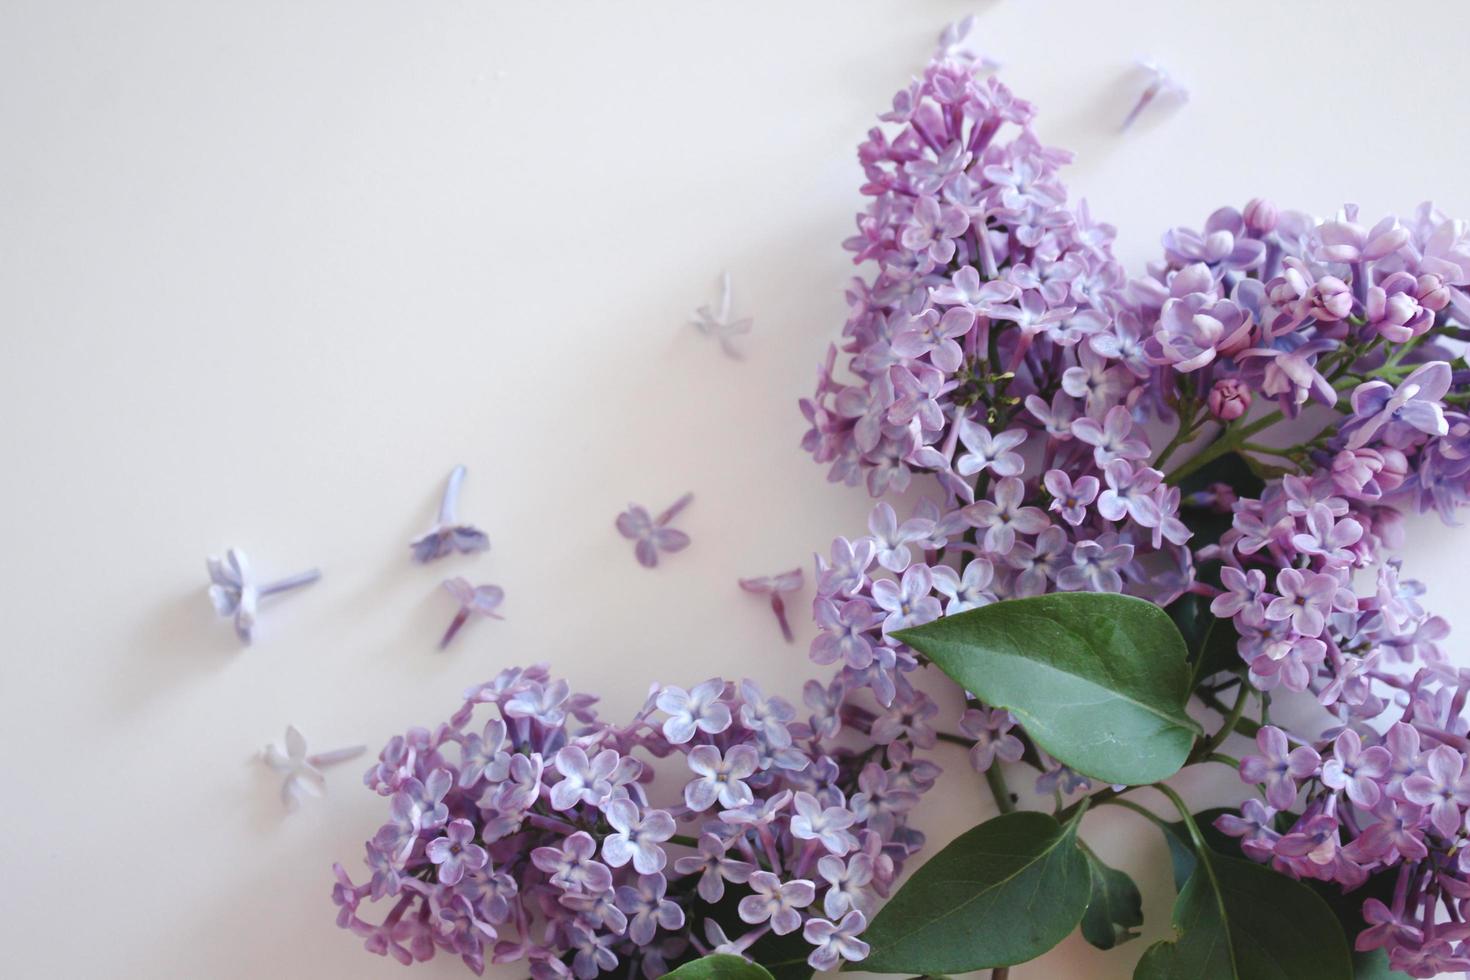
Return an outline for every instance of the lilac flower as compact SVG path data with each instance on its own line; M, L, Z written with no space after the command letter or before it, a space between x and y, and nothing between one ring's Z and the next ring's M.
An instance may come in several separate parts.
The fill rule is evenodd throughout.
M460 465L451 470L441 502L436 524L427 532L412 541L410 547L414 560L424 563L443 557L455 551L468 554L486 550L491 546L488 537L483 531L469 524L457 524L455 518L458 499L466 471L464 466Z
M355 758L365 750L361 745L347 747L323 753L309 754L305 737L293 726L288 726L285 733L285 752L273 744L267 745L262 754L263 761L274 771L284 775L281 790L282 803L289 812L299 807L305 796L321 796L325 791L325 778L320 769Z
M867 581L866 573L875 558L875 546L872 539L863 538L854 543L844 538L837 538L831 543L831 562L820 568L818 588L822 593L852 595L863 588Z
M635 557L645 567L652 568L657 566L660 552L673 553L683 550L691 543L688 534L666 525L693 501L693 493L686 493L656 518L651 518L647 510L639 505L631 504L627 510L617 517L616 526L622 536L635 542Z
M666 855L660 844L673 836L676 826L672 817L663 810L648 810L640 815L638 806L628 799L614 799L604 810L607 821L617 831L604 838L603 855L606 863L612 867L622 867L630 862L641 875L652 875L662 870L666 863Z
M701 334L718 340L724 353L732 359L739 360L743 357L733 340L738 336L749 333L752 325L751 318L732 319L732 298L731 277L729 271L723 271L720 280L720 296L715 305L702 305L697 308L691 323Z
M987 551L1003 555L1013 549L1017 534L1036 534L1050 524L1044 513L1036 507L1022 506L1025 495L1025 486L1019 478L1008 477L999 481L993 489L991 500L980 500L963 508L965 517L974 526L985 530L984 546Z
M827 599L819 598L814 605L814 618L820 632L813 641L810 653L811 659L818 664L829 664L840 660L849 667L860 670L873 662L873 646L866 633L884 621L884 613L877 610L865 599L851 599L839 605ZM939 569L935 569L935 588L945 589L937 576Z
M1155 495L1162 479L1162 473L1149 467L1136 467L1126 459L1115 459L1106 464L1104 472L1108 487L1097 498L1097 512L1108 520L1116 522L1127 516L1143 527L1157 527L1163 519Z
M1321 556L1335 562L1350 563L1354 559L1349 549L1363 537L1363 525L1355 519L1349 517L1337 522L1327 504L1313 504L1306 516L1308 531L1293 536L1292 542L1298 550L1306 554Z
M720 901L724 896L726 880L739 884L747 881L756 867L748 862L727 858L727 845L715 834L705 833L700 836L698 843L698 856L679 857L675 862L675 870L679 875L699 874L700 878L696 887L701 898L712 904Z
M553 760L554 765L563 778L551 787L549 795L551 806L557 810L568 810L581 803L600 807L613 793L613 776L618 769L638 765L631 760L622 760L614 749L603 750L590 760L582 747L573 745L560 749ZM627 782L630 776L625 775L621 782Z
M883 621L882 630L884 635L938 619L942 612L939 601L932 596L933 580L930 570L925 565L913 565L906 570L899 581L883 580L874 583L872 590L873 600L888 614Z
M504 710L507 715L514 718L530 718L548 726L560 725L566 714L566 704L570 689L566 681L562 680L548 686L534 681L524 686L505 702Z
M791 820L791 833L800 840L820 840L829 852L840 857L857 848L859 843L849 830L857 820L857 816L843 806L825 806L809 793L799 792L794 795L794 804L797 814Z
M823 912L834 919L853 909L858 908L864 899L866 887L872 882L874 874L874 861L867 853L857 853L844 861L841 857L829 854L819 858L817 863L818 873L830 885L823 899Z
M1436 361L1422 365L1404 379L1396 388L1382 381L1371 381L1356 387L1352 396L1353 419L1347 424L1352 433L1344 447L1351 450L1363 447L1383 429L1387 443L1394 448L1402 448L1415 433L1444 436L1449 432L1441 401L1451 385L1451 370L1446 362Z
M933 588L948 597L944 615L951 615L988 604L997 600L989 588L994 576L994 569L991 563L983 558L975 558L966 564L963 575L948 566L938 566L931 569Z
M1465 757L1449 746L1439 745L1429 752L1426 761L1427 772L1412 775L1403 780L1402 792L1410 802L1429 807L1430 822L1444 837L1454 837L1464 826L1463 808L1470 806L1470 773L1464 772Z
M1374 746L1364 749L1357 733L1349 729L1339 734L1334 744L1334 756L1323 764L1321 777L1323 784L1333 789L1345 790L1348 797L1358 806L1371 809L1378 801L1381 794L1380 782L1388 774L1391 758L1389 751L1381 746Z
M1056 579L1058 588L1064 591L1087 590L1101 592L1122 592L1123 582L1118 569L1128 564L1134 556L1134 546L1126 543L1114 543L1106 545L1100 540L1078 542L1074 547L1072 555L1073 564L1060 570Z
M506 727L503 721L491 718L486 724L481 734L469 733L460 738L461 760L458 782L459 788L466 789L473 786L482 779L493 783L503 781L509 773L511 758L504 750L506 742Z
M473 613L496 619L504 618L495 611L504 599L504 590L498 586L492 585L473 586L461 576L443 581L442 586L460 603L460 608L441 639L440 650L445 648Z
M1242 852L1257 860L1266 860L1274 854L1275 844L1281 837L1272 824L1275 810L1254 799L1243 802L1241 815L1224 814L1217 818L1214 825L1219 830L1229 836L1239 838Z
M259 599L278 594L312 583L320 578L320 571L314 569L263 585L255 585L249 562L244 552L234 548L228 550L224 559L209 557L206 564L211 581L208 594L218 616L232 618L236 633L241 642L248 645L252 640Z
M1362 833L1344 848L1344 854L1354 861L1390 864L1401 858L1410 862L1422 860L1429 854L1423 839L1422 828L1427 811L1425 807L1381 797L1373 812L1379 819L1363 829Z
M1229 356L1248 347L1254 323L1249 312L1230 300L1217 300L1207 293L1194 293L1180 298L1171 298L1163 306L1158 330L1146 343L1145 348L1152 362L1170 366L1182 373L1197 371L1209 364L1219 355Z
M867 957L870 945L856 937L865 929L867 922L862 912L854 910L849 912L836 925L827 920L815 918L808 920L803 930L803 939L817 947L808 958L808 964L815 970L826 971L834 968L842 961L857 962Z
M694 812L702 812L717 802L728 808L738 807L752 801L754 797L745 780L758 769L758 755L749 745L734 745L723 756L716 746L700 745L691 750L688 757L689 769L698 776L684 787L685 804Z
M892 347L893 353L906 358L917 358L927 355L931 364L943 375L957 371L963 363L964 353L956 338L963 338L974 326L975 314L967 309L953 307L942 314L935 308L909 319L909 326L894 337ZM895 379L896 388L900 383Z
M659 927L671 931L681 928L685 921L684 912L678 904L665 898L667 884L663 874L644 874L639 876L636 887L623 885L617 888L617 906L629 916L627 931L628 938L638 945L647 945L652 942Z
M604 933L595 933L577 924L569 926L569 937L572 947L576 950L573 960L573 970L578 980L594 980L600 973L614 969L619 961L610 946L617 940L615 935Z
M1003 280L981 280L979 270L972 266L965 266L956 272L948 282L931 290L930 297L936 304L961 309L975 316L988 316L997 304L1004 303L1014 299L1018 291L1014 285ZM947 369L952 372L959 367L957 363L954 368Z
M1189 96L1188 90L1173 78L1169 73L1152 61L1139 61L1139 68L1148 75L1148 83L1136 102L1122 122L1120 129L1127 130L1144 110L1157 99L1161 97L1171 98L1181 103L1187 101Z
M452 786L453 778L448 770L440 768L432 771L423 782L414 777L403 783L397 795L402 797L415 825L422 829L432 829L443 825L449 819L448 807L442 802Z
M724 680L713 678L694 687L688 692L681 688L671 686L663 688L657 696L656 706L670 716L663 722L662 731L672 744L683 744L689 742L698 730L713 735L724 731L733 723L729 706L721 700L725 687Z
M488 861L488 852L474 842L475 828L468 820L458 819L449 822L445 829L445 835L430 841L426 847L425 854L429 861L438 866L438 881L448 885L457 884L466 872L484 868Z
M1077 527L1085 519L1086 509L1098 496L1100 484L1096 476L1084 475L1073 482L1063 470L1051 469L1046 472L1043 482L1053 499L1049 509L1058 513L1070 526Z
M969 452L960 457L955 465L956 472L965 477L988 471L999 477L1013 477L1022 472L1025 464L1020 454L1012 451L1027 439L1025 430L1011 429L992 437L987 429L968 420L960 422L959 438Z
M1285 733L1275 726L1264 726L1258 732L1255 739L1261 755L1244 757L1240 769L1242 779L1250 783L1265 783L1267 803L1279 810L1287 809L1296 801L1297 781L1313 775L1320 769L1321 759L1317 752L1308 746L1302 746L1289 750Z
M970 223L969 217L959 208L943 206L933 197L921 197L916 202L912 216L902 232L901 242L905 248L926 252L929 259L936 263L947 263L955 252L954 239L964 232Z
M739 580L740 587L750 593L770 596L770 604L779 624L783 637L789 643L795 639L786 615L783 594L798 591L804 585L804 574L801 568L795 568L789 571L772 576L764 576L756 578L743 578Z
M1305 636L1315 637L1321 634L1339 587L1336 577L1324 573L1306 572L1287 567L1278 573L1275 586L1280 595L1272 600L1264 612L1269 620L1288 620L1295 631Z
M1225 590L1211 601L1210 610L1214 616L1222 618L1234 617L1244 609L1259 607L1267 596L1265 589L1266 581L1264 572L1258 569L1242 570L1228 565L1221 568L1221 580Z
M611 887L612 875L607 866L595 860L597 845L589 833L579 831L568 836L560 847L542 847L531 851L531 858L536 867L550 875L552 883L568 891L602 892Z
M984 710L971 708L966 710L959 723L960 731L975 741L969 753L971 763L976 772L986 772L997 758L1009 762L1020 761L1025 748L1017 737L1009 733L1015 722L1011 715L1003 709Z
M1148 444L1140 440L1129 438L1133 425L1132 416L1124 406L1115 406L1109 410L1102 424L1090 417L1078 419L1072 426L1072 434L1078 439L1094 447L1094 455L1099 468L1117 459L1144 459L1151 453Z
M788 934L801 927L802 919L798 910L811 904L815 897L815 887L810 880L800 879L784 882L775 874L763 870L752 873L748 884L754 894L742 898L738 906L738 913L741 920L754 926L770 920L772 931L778 935Z
M913 518L899 525L894 509L886 502L880 502L869 516L869 525L879 565L895 573L905 571L912 559L909 544L922 541L933 532L933 521L925 518Z

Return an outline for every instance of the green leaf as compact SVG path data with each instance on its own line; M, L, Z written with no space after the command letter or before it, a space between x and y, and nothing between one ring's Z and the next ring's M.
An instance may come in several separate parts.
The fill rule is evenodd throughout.
M1183 710L1189 694L1189 671L1181 633L1159 607L1135 597L1092 593L1056 593L992 604L896 633L897 638L931 659L946 674L988 704L1011 710L1039 746L1074 770L1107 783L1137 785L1160 781L1180 769L1201 729Z
M772 974L759 965L750 962L739 956L724 954L713 954L687 963L663 976L679 980L772 980Z
M1078 925L1092 895L1088 864L1076 841L1077 817L1064 826L1046 813L1019 811L994 818L961 835L922 865L880 911L862 937L871 947L869 958L853 967L864 971L935 975L966 972L1025 962L1055 946Z
M1106 950L1136 937L1140 934L1131 930L1143 924L1141 896L1137 887L1129 875L1105 864L1085 845L1080 846L1088 862L1091 881L1091 897L1081 922L1081 932L1085 939L1095 947Z
M1387 905L1391 903L1398 869L1393 868L1370 875L1365 884L1345 894L1337 883L1307 880L1300 882L1321 899L1336 918L1349 942L1367 926L1362 916L1362 905L1369 898L1375 898ZM1181 820L1166 825L1164 829L1173 865L1176 890L1182 890L1198 863L1187 829ZM1227 857L1245 859L1237 839L1221 833L1212 825L1220 815L1237 813L1235 809L1216 807L1193 814L1202 836L1211 852ZM1381 963L1370 954L1354 954L1355 980L1405 980L1406 975L1388 969L1385 957ZM1300 818L1300 814L1278 813L1278 831L1284 833Z
M1197 864L1176 901L1172 920L1179 938L1157 943L1148 949L1134 971L1134 980L1353 980L1353 969L1345 936L1331 909L1305 885L1263 866L1208 851L1196 854Z

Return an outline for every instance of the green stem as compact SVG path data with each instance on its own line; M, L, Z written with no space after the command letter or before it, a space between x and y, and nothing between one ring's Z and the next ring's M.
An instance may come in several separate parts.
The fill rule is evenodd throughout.
M1168 831L1168 824L1163 819L1146 808L1132 801L1124 799L1113 799L1102 802L1106 804L1127 808L1153 823L1161 829Z
M676 834L667 839L672 843L678 844L693 848L698 848L698 841L695 839L686 835Z
M1211 694L1203 691L1197 691L1196 695L1202 703L1223 716L1228 716L1232 709ZM1259 731L1262 726L1251 719L1241 717L1236 720L1234 728L1249 737L1254 737Z
M1227 713L1221 726L1203 745L1197 748L1191 755L1197 759L1208 758L1232 733L1242 718L1245 708L1253 689L1248 684L1242 684L1233 705Z
M1151 785L1169 799L1181 816L1193 844L1202 855L1208 853L1208 848L1188 806L1172 788L1161 782ZM1218 882L1214 882L1214 873L1209 861L1201 860L1200 864L1207 869L1212 881L1215 886L1214 891L1219 894Z
M986 782L1001 814L1011 813L1016 809L1010 793L1002 770L998 760L994 760L985 773Z
M961 735L947 732L939 732L935 734L939 740L967 748L971 747L975 744L974 740Z
M1237 429L1227 428L1222 437L1176 468L1166 476L1165 481L1171 485L1177 485L1186 477L1218 458L1236 450L1250 436L1284 419L1283 411L1276 410L1250 424Z

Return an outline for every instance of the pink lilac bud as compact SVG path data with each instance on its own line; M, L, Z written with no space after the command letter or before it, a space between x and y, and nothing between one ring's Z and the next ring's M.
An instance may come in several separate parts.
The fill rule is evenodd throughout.
M1347 316L1351 311L1353 299L1350 287L1339 278L1331 276L1323 276L1313 285L1307 295L1307 302L1311 315L1319 320L1329 322L1339 320Z
M1252 400L1250 392L1243 382L1234 378L1224 378L1215 383L1208 396L1208 406L1212 414L1218 419L1228 422L1241 417L1249 410Z
M1432 273L1426 273L1418 277L1414 294L1421 306L1436 313L1448 306L1451 300L1451 291L1440 276Z
M1410 475L1411 468L1407 459L1403 452L1389 448L1383 448L1379 450L1385 462L1378 476L1378 481L1385 491L1392 491L1398 489Z
M1343 493L1352 496L1362 495L1365 487L1373 482L1384 466L1384 457L1378 451L1368 448L1360 448L1356 450L1344 449L1335 456L1332 463L1332 476L1335 487Z
M1258 235L1264 235L1274 230L1279 222L1279 212L1274 203L1267 199L1261 198L1254 198L1246 204L1243 214L1244 222L1249 231Z

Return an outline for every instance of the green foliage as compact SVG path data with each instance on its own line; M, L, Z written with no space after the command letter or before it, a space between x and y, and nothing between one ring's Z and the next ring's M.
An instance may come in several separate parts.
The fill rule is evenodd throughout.
M879 912L863 937L871 946L870 957L852 968L866 971L929 975L959 973L1025 962L1051 949L1077 927L1093 894L1088 861L1076 842L1077 818L1064 826L1048 815L1028 810L995 817L960 836L923 864Z
M1108 783L1147 784L1169 777L1182 766L1201 728L1185 713L1190 681L1185 645L1177 627L1156 605L1128 596L1091 593L1057 593L996 603L897 633L901 640L930 659L951 678L989 704L1011 710L1037 745L1076 771Z
M666 974L664 978L675 978L675 980L773 980L772 974L759 965L749 962L739 956L724 954L713 954L687 963Z
M1142 901L1138 888L1129 875L1103 863L1084 843L1082 849L1088 861L1091 883L1091 897L1081 922L1082 936L1094 946L1104 951L1139 936L1133 929L1143 924Z
M1325 903L1305 885L1258 864L1209 852L1203 855L1175 902L1173 917L1177 940L1159 942L1149 948L1134 971L1135 980L1353 980L1353 969L1342 927Z

